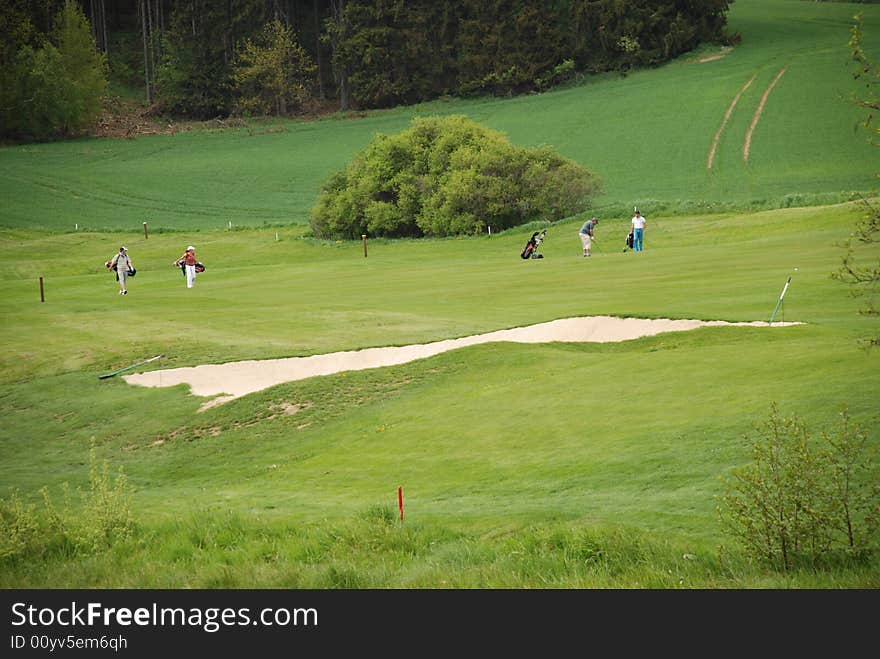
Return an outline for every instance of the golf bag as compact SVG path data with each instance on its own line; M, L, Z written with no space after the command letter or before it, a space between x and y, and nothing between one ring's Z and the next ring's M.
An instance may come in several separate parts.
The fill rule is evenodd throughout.
M623 250L624 254L628 249L633 249L633 243L634 235L632 229L628 235L625 242L625 246Z
M114 271L116 280L117 282L119 279L117 265L111 261L105 262L105 267L113 271ZM128 268L126 272L128 277L135 277L137 270L134 268Z
M195 262L195 271L197 274L205 271L205 266L200 262ZM181 261L180 266L182 272L185 278L186 274L185 263Z
M537 251L545 238L546 233L546 229L540 232L534 232L521 253L521 259L532 259L543 258L543 254L538 254Z

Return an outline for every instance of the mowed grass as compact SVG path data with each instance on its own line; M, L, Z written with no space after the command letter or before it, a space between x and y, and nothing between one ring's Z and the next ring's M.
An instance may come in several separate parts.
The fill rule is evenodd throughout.
M604 182L603 193L594 200L595 209L607 217L621 217L637 204L648 214L784 207L837 202L876 189L877 152L854 127L864 114L849 99L862 88L851 77L848 44L855 11L864 12L866 49L879 54L880 9L874 6L777 0L737 0L730 8L729 29L742 35L742 42L729 52L710 46L656 69L591 78L567 89L509 99L445 100L392 110L333 116L323 120L252 122L249 126L119 140L96 139L0 148L0 226L40 228L61 231L114 229L139 234L146 221L150 230L214 230L231 227L306 224L320 186L332 172L341 169L378 133L391 134L403 131L415 116L460 113L506 134L516 146L549 146L598 174ZM754 130L748 162L743 159L744 142L765 91L781 69L786 71L770 94ZM736 93L752 78L720 136L712 169L706 165L713 140Z
M860 114L844 98L853 89L846 45L854 11L864 11L869 48L880 25L879 11L870 5L736 0L729 21L744 42L717 60L712 48L651 71L605 77L551 93L503 100L448 101L319 121L253 123L247 127L124 140L88 140L0 149L0 467L0 494L40 506L42 486L60 507L65 486L88 487L90 445L114 471L121 466L134 487L135 536L104 550L91 550L48 536L25 553L0 560L0 587L273 588L541 587L874 588L880 586L877 558L777 573L747 561L715 516L725 477L750 459L749 442L775 402L783 415L798 415L815 435L835 432L842 405L880 446L878 355L858 342L877 333L876 319L858 314L864 303L830 275L840 266L843 243L864 211L859 203L829 203L876 189L877 152L854 127ZM324 176L343 165L378 132L397 133L416 115L459 112L506 133L516 145L551 145L603 176L602 217L592 259L580 258L579 217L477 237L422 241L369 239L366 259L360 242L316 240L308 235L308 211ZM394 367L332 375L277 386L205 411L185 387L147 389L98 376L162 353L151 369L428 342L576 316L603 315L736 321L769 320L788 276L792 283L776 319L804 323L793 327L716 327L610 344L485 344ZM123 298L103 264L125 243L139 271ZM191 243L208 268L191 291L171 262ZM622 253L633 203L648 216L645 253ZM542 260L522 261L518 255L532 230L548 227ZM732 98L754 75L718 141L712 170L706 169L709 148ZM784 66L755 129L748 163L742 145L762 95ZM406 518L397 520L397 487L403 487ZM859 252L860 263L877 262L875 246ZM878 482L880 466L872 462L866 477Z
M857 313L860 302L829 275L840 263L839 247L862 210L851 204L740 215L650 218L645 253L623 253L623 224L600 224L594 258L582 259L574 221L550 227L542 260L522 261L518 255L529 229L474 239L369 242L367 259L360 243L325 243L270 229L202 233L197 247L208 268L191 291L170 263L180 247L173 233L127 242L139 271L124 299L102 265L122 236L4 232L1 248L4 346L0 456L6 486L37 502L40 486L60 501L63 484L87 485L89 443L115 468L122 465L133 485L138 535L107 553L72 555L63 551L2 564L0 582L8 586L163 587L768 587L877 587L876 563L780 576L748 565L721 531L715 512L725 476L749 459L748 438L775 402L783 413L799 415L815 434L834 431L843 404L877 442L878 357L856 343L876 330L876 322ZM167 356L152 368L422 342L584 314L767 321L788 276L793 280L778 318L805 324L786 328L709 328L614 344L491 344L467 348L396 367L338 374L278 386L203 412L185 387L151 390L96 376L160 353ZM56 254L45 274L46 302L40 303L36 275L45 252ZM406 522L395 522L397 486L405 492Z

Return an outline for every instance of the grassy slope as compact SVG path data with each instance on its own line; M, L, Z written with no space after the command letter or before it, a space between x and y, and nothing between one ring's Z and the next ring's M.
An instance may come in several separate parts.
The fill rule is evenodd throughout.
M688 56L659 69L593 80L566 90L506 100L440 101L415 107L369 113L362 119L274 123L246 128L118 140L92 139L60 144L34 145L0 149L0 194L6 201L0 215L0 227L32 226L60 230L118 228L140 234L144 220L150 228L205 229L247 225L306 223L319 186L329 173L342 167L377 133L395 133L405 128L413 116L457 112L507 133L513 143L524 146L549 145L598 173L605 182L605 193L595 202L611 215L635 203L656 214L660 208L705 210L714 206L769 207L828 200L853 191L875 190L876 150L852 135L859 113L845 98L856 87L850 76L847 43L855 6L839 3L809 3L787 0L740 0L731 6L730 29L743 34L743 43L721 59L701 64L698 60L716 50ZM770 97L755 134L749 166L742 162L743 139L763 92L781 67L789 67ZM754 75L758 75L736 109L719 145L715 168L707 172L706 163L712 139L733 96ZM862 5L867 36L880 31L880 9Z
M7 482L29 493L46 484L57 494L62 482L84 483L86 445L95 437L102 456L124 466L137 487L137 518L148 526L232 514L264 524L342 523L374 505L392 505L397 484L405 487L410 520L485 534L532 524L572 522L646 530L696 551L707 552L723 540L713 513L722 475L749 455L741 437L768 414L770 400L806 419L815 432L832 429L841 404L846 403L854 416L876 430L877 356L857 350L853 341L871 329L841 285L828 278L840 255L828 246L844 237L856 207L784 210L703 221L693 218L657 218L643 255L623 254L609 226L607 248L588 262L579 257L573 223L551 229L543 261L523 262L516 256L525 233L473 240L376 242L365 260L358 246L275 240L270 231L206 233L204 251L231 262L224 250L236 250L239 264L212 268L187 292L179 274L152 253L166 237L145 241L132 252L144 251L130 297L119 299L106 272L83 273L95 259L70 248L56 265L60 273L45 305L38 304L33 285L6 279L1 286L16 323L3 322L11 355L28 355L27 345L45 337L46 345L30 354L27 367L9 364L0 396L5 409L0 454ZM178 390L140 389L95 375L160 352L168 355L162 366L428 340L573 315L606 314L750 320L768 318L786 276L794 275L783 314L808 325L784 329L715 328L613 345L480 346L397 367L333 376L278 387L197 415L198 400ZM308 406L291 417L277 413L285 402ZM258 266L280 249L290 253L277 264ZM68 233L53 240L74 242L82 237ZM186 312L198 320L187 328L181 319Z

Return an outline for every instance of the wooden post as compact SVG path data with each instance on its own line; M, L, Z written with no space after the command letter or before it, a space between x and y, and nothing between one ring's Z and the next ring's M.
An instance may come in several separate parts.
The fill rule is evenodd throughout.
M398 486L398 500L400 519L401 523L404 519L403 497L402 494L402 486Z
M367 238L366 234L362 234L362 238L364 255L365 259L367 256Z
M41 276L39 277L40 293L41 303L45 301L44 296L44 290L43 277Z
M144 235L145 239L148 239L148 232L147 223L145 220L143 223L143 227Z

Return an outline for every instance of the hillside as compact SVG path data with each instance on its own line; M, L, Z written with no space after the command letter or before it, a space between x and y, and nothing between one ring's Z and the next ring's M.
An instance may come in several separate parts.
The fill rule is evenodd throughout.
M504 133L518 146L548 145L600 175L604 188L594 207L601 214L622 218L636 204L648 212L715 212L726 209L773 208L845 201L877 190L878 154L856 127L863 114L847 98L856 88L849 69L847 45L855 6L842 3L740 0L731 6L730 26L742 35L742 43L732 50L697 52L658 69L586 80L567 89L509 99L449 100L391 110L326 116L317 121L209 122L197 131L157 128L171 133L125 140L98 139L0 149L0 193L8 201L0 215L0 227L28 226L65 231L81 228L140 231L144 220L154 229L180 230L306 223L320 186L331 172L341 168L378 133L401 132L414 116L459 113ZM866 34L880 34L880 12L874 5L862 5Z

